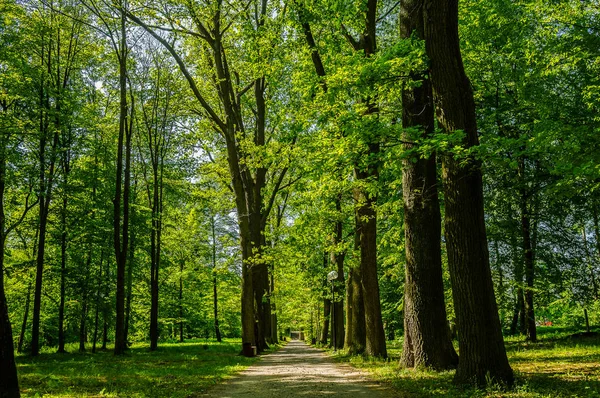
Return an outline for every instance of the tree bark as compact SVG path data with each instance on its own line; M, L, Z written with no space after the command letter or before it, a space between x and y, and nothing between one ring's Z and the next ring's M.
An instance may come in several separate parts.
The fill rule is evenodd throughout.
M6 232L6 221L4 205L4 198L6 183L6 145L5 141L6 137L0 137L1 144L0 151L0 370L0 398L16 398L20 397L19 385L16 366L14 358L14 346L12 328L9 317L8 307L4 287L4 267Z
M526 286L524 303L525 305L525 325L527 340L537 342L537 334L535 322L534 303L534 255L531 242L531 222L529 200L529 193L526 188L526 170L525 159L522 155L518 160L518 172L521 184L520 195L521 228L522 240L522 245L524 264Z
M454 379L456 383L474 383L484 387L490 380L510 385L514 382L513 373L508 362L504 345L490 270L484 215L482 175L479 162L470 155L465 160L447 152L442 158L442 163L445 200L445 229L448 258L459 337L460 360ZM479 145L473 93L469 81L465 73L460 52L458 29L458 0L426 0L424 9L426 50L430 63L431 77L438 124L446 133L451 134L461 131L466 135L462 143L466 149Z
M352 345L352 330L353 324L352 313L353 285L353 279L354 269L350 266L348 270L348 275L346 281L346 288L345 311L346 325L344 341L344 349L349 350Z
M22 352L25 336L27 325L29 311L31 298L32 283L30 280L28 287L26 299L22 325L21 326L21 330L18 341L17 348L17 352L21 353Z
M438 197L437 182L436 157L434 152L426 157L418 152L411 154L403 160L403 194L406 262L405 267L404 304L404 343L400 364L405 367L423 367L441 370L456 368L458 362L458 357L451 342L449 326L446 315L442 270L441 247L441 216ZM417 149L415 145L408 143L416 141L409 129L418 129L420 138L426 138L434 134L434 123L433 98L430 81L425 74L412 73L411 80L422 82L420 87L409 88L405 87L402 92L402 115L404 148L408 151ZM424 40L423 0L402 0L401 5L401 38L406 39L413 37Z
M218 318L218 295L217 284L216 251L216 241L215 224L216 220L214 214L211 218L212 247L212 259L213 291L213 304L214 322L215 336L218 342L222 341Z
M121 12L119 54L118 53L119 63L120 107L116 181L116 189L114 201L114 222L113 226L115 255L117 267L116 284L116 307L115 340L114 355L122 355L127 348L125 325L125 277L129 236L129 207L130 185L131 141L131 130L133 118L129 118L129 109L127 97L127 58L126 21L125 12L122 8ZM123 210L121 215L121 204Z

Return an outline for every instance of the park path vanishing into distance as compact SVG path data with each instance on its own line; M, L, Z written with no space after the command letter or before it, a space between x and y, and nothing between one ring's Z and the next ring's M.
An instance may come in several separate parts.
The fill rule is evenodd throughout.
M248 397L255 398L268 398L313 397L317 396L387 398L397 397L392 390L370 379L367 374L348 365L336 363L324 353L299 340L293 340L276 352L263 356L260 361L254 364L231 379L224 382L207 391L206 396L224 398Z

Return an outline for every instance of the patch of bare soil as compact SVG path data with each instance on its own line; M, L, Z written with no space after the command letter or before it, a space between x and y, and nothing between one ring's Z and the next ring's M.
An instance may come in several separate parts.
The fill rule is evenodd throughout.
M396 396L391 390L369 379L365 373L353 368L348 365L336 364L326 354L299 341L291 341L279 351L265 356L258 362L245 370L235 377L223 383L216 386L207 392L207 396L225 398L245 397L260 398L280 398L326 396L384 398L391 398Z

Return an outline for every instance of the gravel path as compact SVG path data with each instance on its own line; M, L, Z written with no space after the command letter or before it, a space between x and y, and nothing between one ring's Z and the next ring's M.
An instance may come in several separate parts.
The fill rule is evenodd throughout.
M396 396L392 391L369 379L366 374L347 365L334 363L326 354L300 341L290 341L286 346L274 353L266 355L258 362L245 370L235 377L215 387L208 391L208 396L224 398L246 397L257 398L278 398L323 396L389 398Z

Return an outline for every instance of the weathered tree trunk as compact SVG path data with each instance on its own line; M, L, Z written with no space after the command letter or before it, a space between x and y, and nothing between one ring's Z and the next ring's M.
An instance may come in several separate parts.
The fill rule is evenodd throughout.
M479 161L471 157L466 159L447 153L442 159L445 200L445 229L448 258L459 337L460 360L455 376L456 383L474 383L483 386L491 380L511 385L515 381L506 355L492 282L484 218L483 185ZM458 0L425 0L424 10L426 51L430 62L431 78L439 126L449 135L461 130L466 134L463 144L467 149L479 145L474 101L470 83L465 73L460 52L458 29Z
M451 341L445 306L441 253L441 216L438 197L437 183L436 158L434 152L424 159L419 152L403 159L403 188L405 243L406 260L405 267L404 304L404 342L400 364L405 367L424 367L440 370L455 368L458 363L458 358ZM416 137L407 129L418 129L421 137L427 138L434 133L434 120L433 101L430 81L425 74L414 74L410 77L413 81L421 81L420 87L404 88L402 92L402 119L404 131L405 150L414 150ZM422 40L424 36L423 0L402 0L401 5L401 37L405 39L415 37Z

